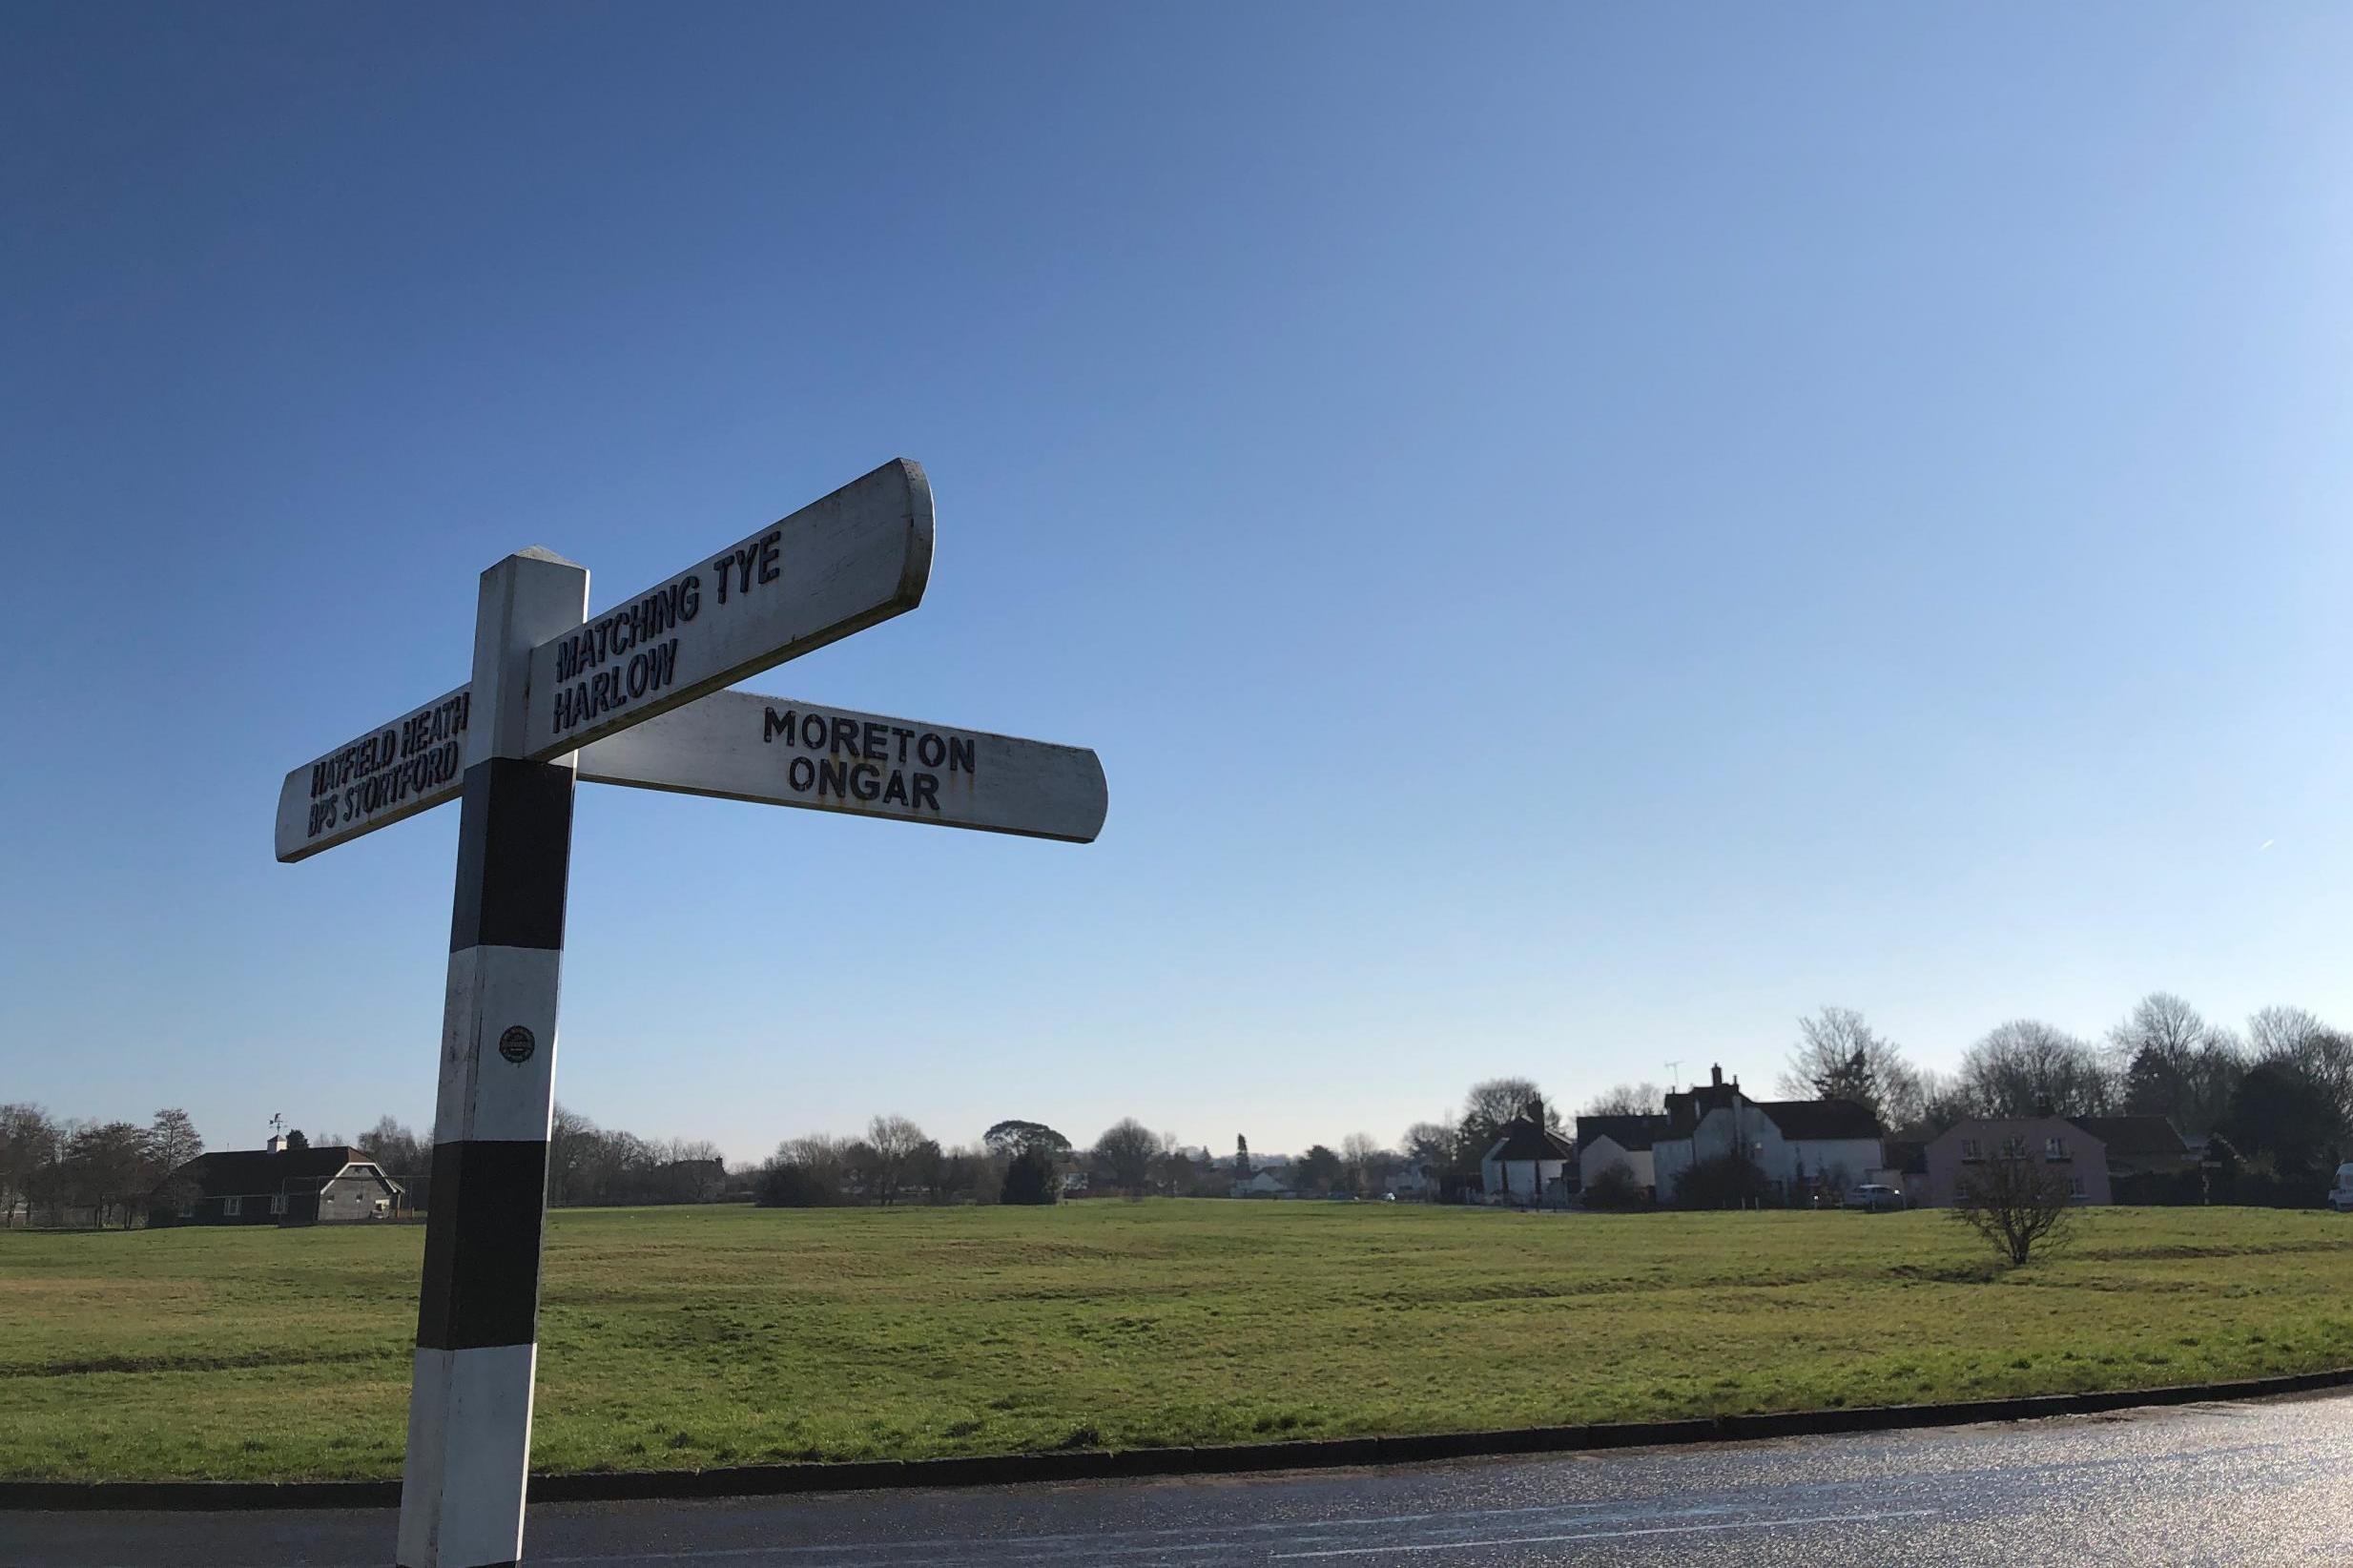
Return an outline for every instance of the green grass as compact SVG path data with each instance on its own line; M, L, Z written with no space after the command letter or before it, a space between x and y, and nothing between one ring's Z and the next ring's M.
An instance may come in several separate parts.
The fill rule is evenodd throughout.
M2072 1248L2016 1272L1995 1273L1981 1247L1940 1215L1783 1214L1543 1217L1401 1206L1095 1201L1055 1209L777 1211L722 1208L558 1212L548 1228L534 1469L558 1471L851 1459L1457 1430L2148 1386L2353 1365L2353 1223L2324 1214L2218 1209L2091 1211ZM399 1473L422 1228L0 1235L0 1476L68 1478L385 1476Z

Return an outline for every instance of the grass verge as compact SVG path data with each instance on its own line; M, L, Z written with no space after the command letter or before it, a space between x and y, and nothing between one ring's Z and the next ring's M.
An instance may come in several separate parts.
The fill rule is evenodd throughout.
M1438 1432L2116 1389L2304 1372L2353 1363L2353 1224L2332 1215L2234 1208L2090 1211L2073 1247L2017 1271L1996 1272L1980 1247L1939 1214L1538 1216L1400 1206L1100 1201L1050 1209L774 1211L712 1208L557 1212L548 1227L533 1469L557 1473ZM0 1477L89 1480L362 1478L398 1475L423 1228L409 1227L0 1236Z

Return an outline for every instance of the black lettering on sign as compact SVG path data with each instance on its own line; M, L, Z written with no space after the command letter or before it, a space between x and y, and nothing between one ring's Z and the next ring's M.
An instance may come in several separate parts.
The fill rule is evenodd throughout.
M882 798L884 804L905 805L909 802L904 774L896 768L890 774Z
M801 735L801 744L810 751L822 751L826 746L827 726L823 715L812 712L803 721Z
M945 760L946 747L942 737L934 732L926 732L919 736L917 749L919 761L927 768L939 768Z
M974 772L975 742L970 736L957 737L951 736L948 740L948 768L951 773L960 772L970 774Z
M674 683L678 640L674 637L659 646L635 651L621 669L592 671L586 681L558 689L553 699L552 727L559 734L635 698L657 691Z
M891 732L898 741L896 760L902 765L906 762L907 742L915 732L907 728L894 726Z
M927 804L935 815L940 811L938 794L939 779L930 773L917 773L913 780L913 807L918 811Z
M886 743L888 727L880 723L869 721L863 725L861 755L868 761L879 761L888 760Z
M814 760L806 754L799 754L793 757L788 770L788 779L792 788L797 793L807 793L814 787L816 770Z
M817 794L822 797L829 794L838 796L847 795L847 764L825 759L817 763Z
M764 712L762 737L764 743L771 743L778 733L782 733L790 746L794 738L795 714L789 711L780 718L774 708L765 708Z
M860 761L852 765L850 776L852 792L860 801L873 801L880 794L882 786L880 772L874 763Z
M856 757L858 753L858 726L857 721L836 715L831 720L832 735L829 751L835 754Z
M758 542L758 582L763 585L776 580L782 575L776 565L779 558L780 529L773 529Z
M470 693L463 693L355 743L313 765L308 834L314 837L341 823L348 825L448 781L456 775L470 703Z

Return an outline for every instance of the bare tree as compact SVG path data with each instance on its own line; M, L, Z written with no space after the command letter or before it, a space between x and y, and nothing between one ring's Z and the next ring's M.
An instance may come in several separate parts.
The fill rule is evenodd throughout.
M1543 1099L1534 1080L1520 1077L1502 1077L1475 1083L1466 1095L1463 1121L1467 1124L1475 1122L1490 1129L1498 1127L1522 1114L1530 1104ZM1559 1112L1547 1102L1544 1116L1547 1126L1559 1131Z
M848 1165L848 1146L841 1140L823 1133L780 1141L775 1152L758 1169L753 1184L755 1202L764 1207L815 1207L840 1204Z
M1857 1010L1827 1004L1813 1015L1798 1020L1800 1039L1792 1047L1780 1080L1780 1090L1790 1097L1846 1101L1867 1106L1885 1127L1904 1126L1920 1119L1925 1095L1921 1075L1905 1061L1900 1045L1875 1032Z
M2040 1021L2015 1020L1997 1026L1966 1052L1959 1076L1973 1113L1991 1118L2108 1114L2115 1108L2118 1087L2097 1050L2082 1041Z
M149 1207L178 1207L195 1197L194 1179L180 1175L183 1167L202 1153L204 1145L186 1110L170 1107L157 1111L145 1135Z
M13 1224L20 1209L28 1225L31 1219L34 1195L43 1174L54 1168L60 1145L60 1133L41 1106L30 1104L0 1104L0 1224Z
M921 1128L909 1118L894 1115L877 1115L870 1120L865 1145L872 1150L868 1173L872 1195L886 1206L894 1202L900 1188L911 1180L913 1161L927 1140Z
M1966 1167L1956 1188L1953 1217L1984 1238L2012 1266L2024 1265L2037 1247L2047 1250L2067 1241L2074 1219L2071 1178L2067 1168L2036 1160L2030 1155L1992 1159Z
M382 1117L362 1135L361 1146L385 1173L396 1178L430 1175L432 1151L428 1139L422 1138L388 1113Z
M75 1199L93 1209L99 1226L107 1224L110 1215L118 1216L126 1228L133 1224L139 1202L154 1186L147 1130L133 1124L120 1122L82 1126L67 1143L62 1157L70 1187Z
M547 1202L551 1207L585 1202L588 1162L598 1132L594 1122L557 1102L553 1109L547 1147Z
M1361 1132L1346 1135L1341 1149L1343 1167L1342 1181L1348 1190L1361 1194L1369 1191L1381 1177L1383 1162L1390 1157L1371 1135Z
M1409 1164L1433 1169L1443 1168L1452 1162L1455 1151L1456 1133L1454 1127L1443 1122L1420 1122L1407 1128L1401 1141L1404 1157Z
M2340 1146L2353 1137L2353 1041L2301 1008L2274 1006L2258 1011L2248 1021L2249 1068L2273 1067L2303 1081L2322 1101L2328 1125L2327 1144Z
M1096 1142L1094 1154L1119 1188L1132 1198L1142 1198L1150 1182L1151 1166L1159 1145L1156 1137L1134 1118L1124 1118L1104 1133Z
M1636 1083L1620 1083L1589 1100L1579 1113L1588 1116L1617 1116L1662 1113L1664 1107L1664 1093L1657 1084L1649 1082Z
M2171 993L2156 992L2145 997L2109 1034L2114 1070L2120 1079L2122 1107L2130 1113L2165 1115L2185 1131L2210 1131L2225 1119L2244 1066L2237 1041L2228 1030L2210 1024L2186 1001Z

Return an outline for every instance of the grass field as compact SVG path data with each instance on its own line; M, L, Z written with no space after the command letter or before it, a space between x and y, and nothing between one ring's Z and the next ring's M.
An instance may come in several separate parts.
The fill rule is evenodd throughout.
M534 1469L555 1471L883 1457L1451 1430L2145 1386L2353 1364L2353 1222L2323 1214L2235 1209L2093 1210L2070 1249L2008 1275L1992 1272L1978 1245L1939 1214L1538 1216L1400 1206L1097 1201L1052 1209L754 1210L737 1207L557 1212L547 1237ZM383 1476L399 1473L422 1227L0 1235L0 1476L62 1478Z

